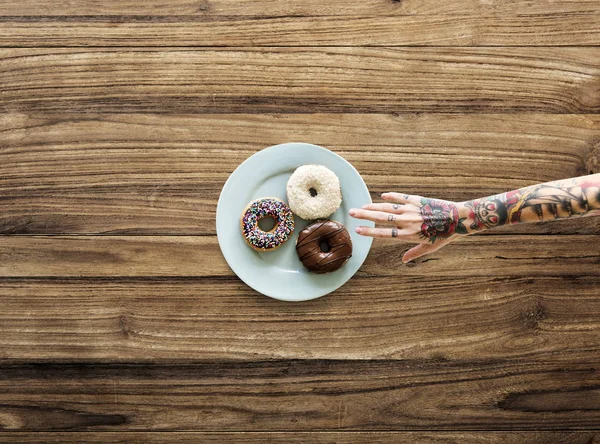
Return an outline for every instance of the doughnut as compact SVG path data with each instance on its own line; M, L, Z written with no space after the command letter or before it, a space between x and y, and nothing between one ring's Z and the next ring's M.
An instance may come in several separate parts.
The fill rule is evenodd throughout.
M256 200L248 204L242 214L240 222L243 235L247 244L254 249L258 251L274 251L287 241L289 237L294 231L294 216L290 209L284 202L276 198L269 197ZM262 218L271 217L275 220L275 225L270 231L266 232L259 227L258 223Z
M304 219L311 220L325 218L329 216L339 208L342 201L339 179L332 171L325 167L320 165L305 165L296 169L287 182L287 196L290 207L295 214Z
M299 259L310 272L321 274L329 273L338 270L349 260L352 255L352 243L350 235L346 229L341 223L331 220L318 220L308 226L300 232L296 245L296 249Z

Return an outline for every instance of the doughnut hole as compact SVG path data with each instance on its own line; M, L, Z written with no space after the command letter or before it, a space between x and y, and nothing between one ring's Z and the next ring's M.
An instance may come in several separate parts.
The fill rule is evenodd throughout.
M266 216L258 220L258 225L261 230L265 232L269 232L273 230L275 228L276 222L275 218L272 216Z
M323 241L321 242L320 243L320 248L322 252L326 253L330 251L331 249L331 247L327 241Z
M328 217L336 211L340 206L342 199L339 180L333 172L325 167L320 165L305 165L296 169L288 181L286 187L288 202L289 206L296 216L309 221Z

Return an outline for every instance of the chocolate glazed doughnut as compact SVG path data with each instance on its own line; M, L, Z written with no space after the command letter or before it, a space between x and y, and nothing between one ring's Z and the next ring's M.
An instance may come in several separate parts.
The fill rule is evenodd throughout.
M338 222L330 220L318 220L308 226L300 232L296 246L297 253L299 258L305 267L310 271L319 274L323 274L335 271L342 267L352 256L352 244L350 235L344 226Z

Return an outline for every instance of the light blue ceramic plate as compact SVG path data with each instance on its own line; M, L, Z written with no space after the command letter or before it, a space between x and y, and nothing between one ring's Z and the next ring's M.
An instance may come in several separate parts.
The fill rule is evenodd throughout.
M305 301L325 295L339 288L353 276L367 257L372 242L371 238L360 236L354 232L359 222L347 214L350 208L359 207L371 202L369 191L357 170L342 157L322 147L304 143L285 143L259 151L241 164L231 175L223 187L217 207L216 225L219 244L226 261L239 278L255 290L267 296L286 301ZM296 228L291 238L277 250L270 252L257 252L247 245L241 233L240 220L242 212L250 201L264 197L276 197L286 201L286 183L296 168L306 164L324 165L335 173L340 179L343 201L341 206L330 218L338 221L345 225L352 237L353 247L353 256L340 270L324 275L309 273L303 266L297 257L295 246L298 234L309 222L295 217Z

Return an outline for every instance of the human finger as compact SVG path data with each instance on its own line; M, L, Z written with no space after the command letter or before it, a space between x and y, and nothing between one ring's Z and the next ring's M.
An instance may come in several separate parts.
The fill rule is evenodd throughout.
M402 262L405 263L427 254L431 253L437 250L447 244L443 243L431 244L422 243L407 251L402 258Z
M415 210L415 206L410 204L394 203L373 203L362 206L362 208L367 210L378 211L382 211L387 213L398 214L403 214L403 213L411 210Z
M421 201L422 197L420 196L404 194L405 193L397 193L391 192L389 193L384 193L381 195L384 200L390 201L396 203L412 204L419 207L421 206Z
M380 211L375 211L363 209L351 209L348 213L352 216L359 219L369 220L375 222L385 223L388 222L393 223L398 219L398 215L393 214Z
M361 235L368 236L376 238L395 238L402 239L406 240L408 233L404 232L404 231L397 228L374 228L362 226L356 227L356 232Z

